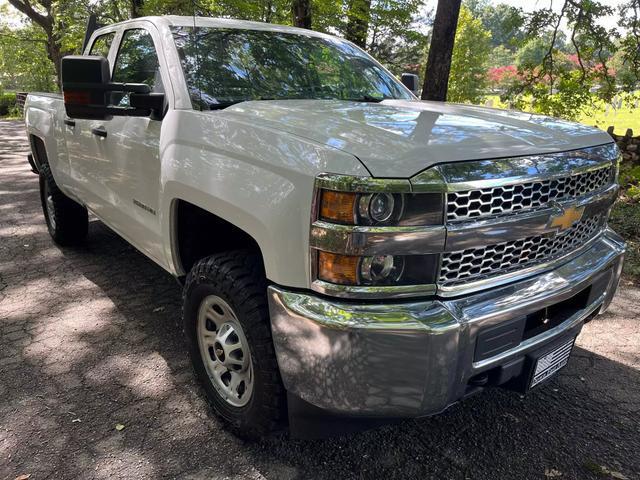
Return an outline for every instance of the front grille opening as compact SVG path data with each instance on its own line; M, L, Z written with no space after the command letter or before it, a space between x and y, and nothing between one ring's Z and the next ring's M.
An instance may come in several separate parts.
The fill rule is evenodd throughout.
M455 222L511 214L527 209L544 207L551 201L557 201L578 198L598 191L613 183L615 166L608 166L599 169L566 177L527 183L456 192L447 193L447 222Z
M574 315L588 306L591 289L591 285L585 289L568 299L528 315L527 316L523 336L523 340L529 339L547 331L559 325L570 318Z
M597 215L579 222L567 230L548 236L535 236L462 251L447 252L443 254L439 278L440 286L453 286L497 276L543 263L563 256L579 248L595 237L602 227L603 219L601 215Z

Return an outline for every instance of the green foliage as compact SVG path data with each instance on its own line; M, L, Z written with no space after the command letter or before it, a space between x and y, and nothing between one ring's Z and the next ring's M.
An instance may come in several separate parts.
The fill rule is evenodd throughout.
M599 99L609 103L617 93L617 82L610 64L610 58L617 48L615 41L618 34L615 30L607 30L600 24L603 18L613 13L612 9L595 0L577 0L565 3L560 12L549 9L541 9L533 12L527 19L528 39L517 55L518 79L502 96L503 100L510 99L518 109L530 103L532 111L570 119L581 118L594 108L594 102ZM564 21L567 25L568 35L560 27Z
M634 63L634 57L629 55L627 51L627 45L631 45L636 42L636 38L631 35L626 35L621 41L620 48L612 57L610 61L610 66L615 72L616 82L623 87L624 91L633 91L640 82L640 53L638 53L638 61Z
M512 50L519 46L524 40L524 33L523 28L525 21L524 14L521 9L501 3L494 5L487 3L480 8L476 16L481 19L484 26L491 34L491 43L492 47L497 47L502 46Z
M16 109L16 93L5 92L7 93L0 93L0 117L14 114Z
M614 204L608 224L627 241L627 252L625 256L624 273L628 276L636 279L640 279L640 202L636 201L625 201L621 199Z
M552 90L543 82L535 83L527 90L531 97L519 96L513 103L516 109L527 110L546 115L573 120L577 119L583 112L593 107L593 97L582 81L580 72L574 70L565 72L556 81L556 87Z
M618 23L620 27L624 28L627 33L622 38L619 45L618 71L622 70L620 81L628 92L637 88L640 82L640 0L628 0L621 5L619 9L620 19Z
M143 5L143 11L144 15L187 15L193 15L194 11L194 3L190 0L146 0ZM197 12L200 14L209 13L209 2L198 1L197 4L201 9L204 5L206 12Z
M456 34L452 60L451 71L448 87L448 100L454 102L461 102L480 103L486 90L487 80L486 76L490 50L490 33L484 27L480 20L472 16L471 11L464 5L461 9Z
M627 252L625 256L624 274L634 279L640 280L640 165L635 165L628 161L622 161L620 168L620 182L622 193L612 210L609 220L609 225L627 241Z
M426 53L428 46L428 36L422 33L416 28L409 28L418 20L422 23L426 23L429 18L418 18L418 13L422 0L374 0L371 6L371 17L369 23L369 40L367 44L367 50L376 58L397 74L409 70L408 66L419 64L426 59Z
M527 41L518 51L515 58L515 65L521 70L533 69L541 65L549 49L547 41L541 37L533 37Z
M55 72L52 62L47 58L46 41L43 33L38 28L30 25L15 29L10 29L6 27L0 27L0 85L7 89L23 91L54 91L56 87Z
M594 101L610 102L621 86L626 91L632 91L640 85L640 0L624 0L617 13L623 36L603 28L600 20L616 12L602 0L572 0L563 3L564 9L552 9L543 3L528 13L495 0L465 0L456 37L449 87L449 101L480 102L488 89L487 70L492 67L491 81L509 104L571 119L587 117ZM80 51L87 18L91 10L98 14L98 21L105 25L130 18L132 14L155 15L199 15L243 19L291 25L292 21L292 0L141 0L29 0L29 4L40 14L52 19L52 30L47 33L41 25L23 16L5 2L0 5L0 85L16 90L36 90L53 91L57 89L54 61L64 55ZM397 75L406 71L423 74L428 50L433 11L426 8L423 0L311 0L312 26L314 30L346 36L354 13L353 5L358 4L358 27L365 30L364 48ZM506 66L509 76L503 75Z
M488 63L490 67L502 67L506 66L513 65L515 60L515 54L510 50L503 45L499 45L491 50Z
M633 185L628 189L627 193L630 198L635 201L640 201L640 186L636 185Z
M621 166L620 172L620 176L619 180L622 188L625 189L633 187L637 187L635 189L637 192L640 185L640 166L634 166L627 162L623 162Z

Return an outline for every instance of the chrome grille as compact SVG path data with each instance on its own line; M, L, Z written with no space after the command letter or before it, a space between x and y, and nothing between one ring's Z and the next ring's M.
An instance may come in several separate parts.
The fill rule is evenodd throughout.
M461 221L480 217L495 216L516 212L524 209L541 207L553 200L561 200L579 197L602 189L613 182L613 167L607 166L599 169L566 177L534 182L465 191L447 193L447 222Z
M601 227L602 221L602 215L597 215L579 222L567 230L548 236L533 236L518 240L504 242L480 248L474 248L461 251L443 253L439 279L440 286L451 286L461 283L480 280L536 265L552 259L560 257L581 246L594 237Z

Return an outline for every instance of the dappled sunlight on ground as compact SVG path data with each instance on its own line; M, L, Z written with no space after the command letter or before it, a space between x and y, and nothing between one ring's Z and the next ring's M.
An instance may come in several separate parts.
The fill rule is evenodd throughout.
M47 233L39 206L36 176L29 172L20 124L0 122L0 399L0 479L31 473L31 479L122 478L239 478L262 479L325 478L437 478L456 479L543 478L547 468L563 472L562 479L596 479L592 464L601 465L630 479L640 478L638 419L640 415L639 324L640 291L625 284L610 310L586 326L568 367L553 381L524 398L505 391L489 391L453 407L440 416L409 421L346 438L310 442L290 440L280 434L252 444L242 442L224 430L209 410L194 380L179 326L181 291L173 279L97 221L92 220L87 244L74 250L54 247Z

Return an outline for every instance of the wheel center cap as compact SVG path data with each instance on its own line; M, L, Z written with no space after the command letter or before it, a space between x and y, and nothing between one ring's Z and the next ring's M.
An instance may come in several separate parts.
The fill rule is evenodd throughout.
M214 352L217 359L222 363L224 363L225 359L225 352L222 346L219 342L215 342L214 347Z

